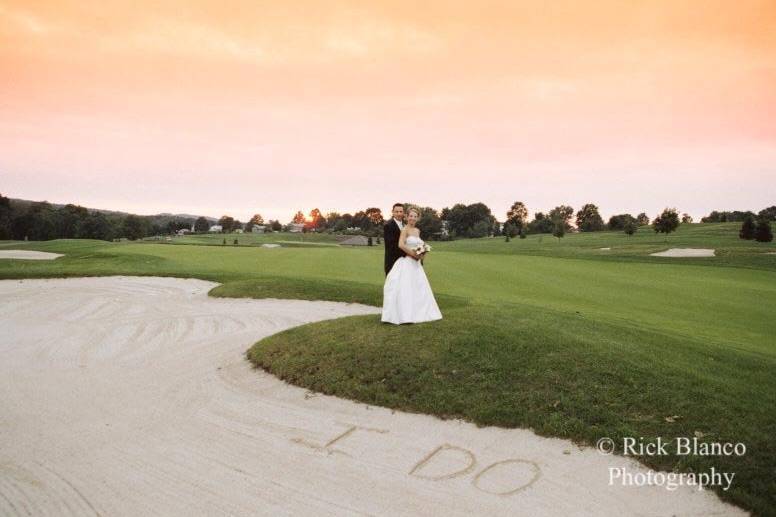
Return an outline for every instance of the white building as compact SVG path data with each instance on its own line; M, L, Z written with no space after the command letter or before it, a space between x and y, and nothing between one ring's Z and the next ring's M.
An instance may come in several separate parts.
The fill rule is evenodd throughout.
M299 233L303 232L304 224L300 223L292 223L288 226L290 226L290 230L289 231L293 233Z
M217 232L221 232L223 229L221 225L211 225L208 231L211 232L215 233Z
M263 225L258 225L254 224L251 229L252 234L253 233L264 233L267 226Z

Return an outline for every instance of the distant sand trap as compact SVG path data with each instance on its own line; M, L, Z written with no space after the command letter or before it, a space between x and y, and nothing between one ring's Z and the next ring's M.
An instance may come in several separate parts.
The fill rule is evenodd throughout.
M278 244L274 244L266 243L261 245L264 248L277 248L282 247Z
M686 248L671 248L671 249L661 252L651 254L651 256L668 257L676 257L680 258L685 257L711 257L715 256L715 249Z
M541 438L527 430L494 428L373 407L296 388L250 365L243 352L258 339L303 323L359 314L376 314L380 310L362 305L294 300L211 299L206 293L217 284L193 279L118 277L0 281L0 515L98 515L121 516L154 515L461 515L746 515L741 510L720 501L715 494L685 485L672 492L658 486L609 486L609 467L625 467L630 474L644 476L649 470L628 458L601 455L591 448L580 449L567 440Z
M52 260L65 255L54 253L26 250L0 250L0 259L13 259L36 260Z
M598 249L602 250L611 250L611 248L609 247L603 247Z

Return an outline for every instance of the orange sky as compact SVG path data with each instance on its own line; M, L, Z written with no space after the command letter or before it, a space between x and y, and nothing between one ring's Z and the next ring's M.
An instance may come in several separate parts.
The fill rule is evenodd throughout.
M386 211L396 199L442 208L457 202L485 201L500 220L513 200L523 200L532 212L563 204L597 203L605 216L624 211L654 214L669 205L698 217L714 209L760 209L776 201L776 1L661 1L365 2L157 1L0 1L0 192L7 196L149 213L166 211L246 218L255 212L287 222L296 209L352 211L378 205Z

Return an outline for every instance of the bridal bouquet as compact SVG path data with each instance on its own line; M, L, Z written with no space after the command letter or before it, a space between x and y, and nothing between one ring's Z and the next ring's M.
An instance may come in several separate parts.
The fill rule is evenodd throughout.
M427 244L423 243L413 248L413 251L418 255L422 255L430 251L431 251L431 246Z

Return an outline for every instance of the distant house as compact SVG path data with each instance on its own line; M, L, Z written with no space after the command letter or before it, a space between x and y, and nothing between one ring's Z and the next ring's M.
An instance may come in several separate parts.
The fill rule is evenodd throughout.
M187 228L183 228L185 229L180 229L176 231L177 235L181 236L192 232Z
M263 225L259 225L255 224L251 227L251 232L254 233L264 233L267 226Z
M222 232L223 230L222 226L220 225L211 225L208 231L213 233Z
M234 230L234 233L242 234L243 233L243 229L239 228L238 228Z
M289 231L293 233L299 233L303 232L304 226L304 224L300 223L291 223L289 226Z

